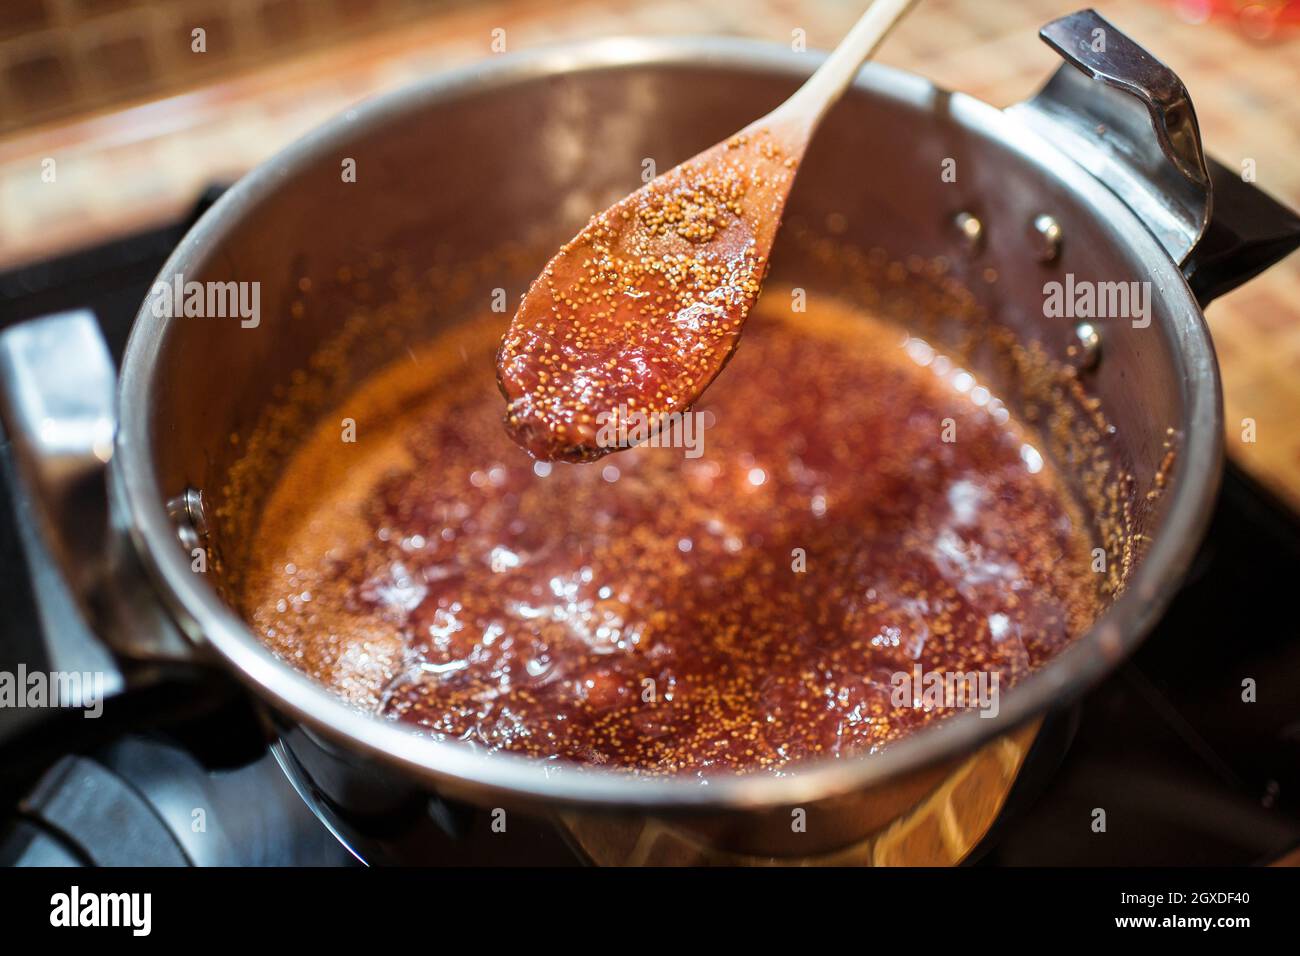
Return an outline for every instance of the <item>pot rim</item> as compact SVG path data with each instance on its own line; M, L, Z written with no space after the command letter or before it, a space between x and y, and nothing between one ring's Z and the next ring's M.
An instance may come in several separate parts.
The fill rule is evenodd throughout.
M1090 629L1004 697L998 717L959 714L908 736L879 754L847 759L826 758L801 764L788 775L642 777L600 768L575 768L509 754L485 754L455 742L438 742L399 725L359 711L273 654L191 565L176 537L155 472L147 430L153 370L170 320L156 317L147 297L134 323L123 361L118 394L119 425L110 469L113 506L160 598L191 641L211 647L264 701L334 742L398 768L432 786L459 795L491 790L562 805L695 809L785 807L861 790L968 752L1050 709L1070 703L1135 648L1177 591L1209 521L1222 467L1222 403L1217 365L1205 320L1181 272L1137 218L1107 188L1062 153L998 109L957 92L943 101L952 119L1042 167L1104 218L1131 226L1123 230L1133 254L1152 267L1152 290L1171 319L1174 350L1181 357L1185 400L1184 441L1168 485L1165 522L1124 593ZM542 48L460 67L370 99L318 127L251 171L225 193L181 241L158 275L192 274L234 221L278 188L282 181L345 139L389 123L422 106L559 74L610 69L701 66L806 77L821 60L821 54L796 53L783 45L731 38L619 38ZM856 78L854 88L923 109L934 104L940 88L913 74L871 63Z

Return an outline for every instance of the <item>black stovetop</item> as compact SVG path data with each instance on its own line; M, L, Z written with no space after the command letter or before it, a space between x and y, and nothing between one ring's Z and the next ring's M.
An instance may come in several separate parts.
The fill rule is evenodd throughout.
M1073 719L1055 730L1074 735L1066 757L1054 773L1022 783L980 853L980 865L1251 864L1274 860L1300 844L1300 630L1291 611L1300 560L1300 521L1230 464L1209 535L1181 594L1156 630L1129 662L1085 698ZM194 721L108 740L64 756L34 784L0 781L0 862L264 864L347 864L355 861L308 812L269 752L215 753ZM191 219L0 276L0 325L79 307L95 311L115 357L120 357L133 316L164 259L183 235ZM9 490L0 484L0 668L22 657L42 625L33 607L27 566L15 532ZM1242 701L1242 682L1251 677L1258 687L1255 703ZM1091 824L1096 807L1106 810L1106 833L1094 833ZM192 807L209 807L201 833L196 833ZM196 215L218 194L213 188L200 201ZM449 857L476 859L469 847Z

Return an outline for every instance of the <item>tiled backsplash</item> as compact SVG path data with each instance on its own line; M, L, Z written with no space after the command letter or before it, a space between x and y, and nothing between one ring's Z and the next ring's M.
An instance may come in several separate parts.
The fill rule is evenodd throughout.
M223 75L361 33L384 29L464 0L0 0L0 134L130 101L168 95Z

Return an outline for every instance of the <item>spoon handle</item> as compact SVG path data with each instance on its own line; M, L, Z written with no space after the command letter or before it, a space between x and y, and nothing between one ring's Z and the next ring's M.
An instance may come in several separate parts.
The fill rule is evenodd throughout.
M810 136L826 112L838 99L895 24L899 22L917 0L875 0L816 72L786 101L769 116L773 120L788 120L804 127L805 136Z

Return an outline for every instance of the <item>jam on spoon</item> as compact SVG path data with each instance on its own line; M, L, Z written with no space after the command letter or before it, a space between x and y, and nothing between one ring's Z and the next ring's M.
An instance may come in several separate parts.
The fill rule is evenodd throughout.
M821 119L913 0L877 0L814 75L782 105L735 135L661 175L596 216L558 252L528 289L497 352L497 381L507 401L505 426L515 441L540 460L590 461L618 448L601 437L617 432L618 422L636 416L653 425L661 416L688 411L730 358L765 275L786 199L809 141Z

